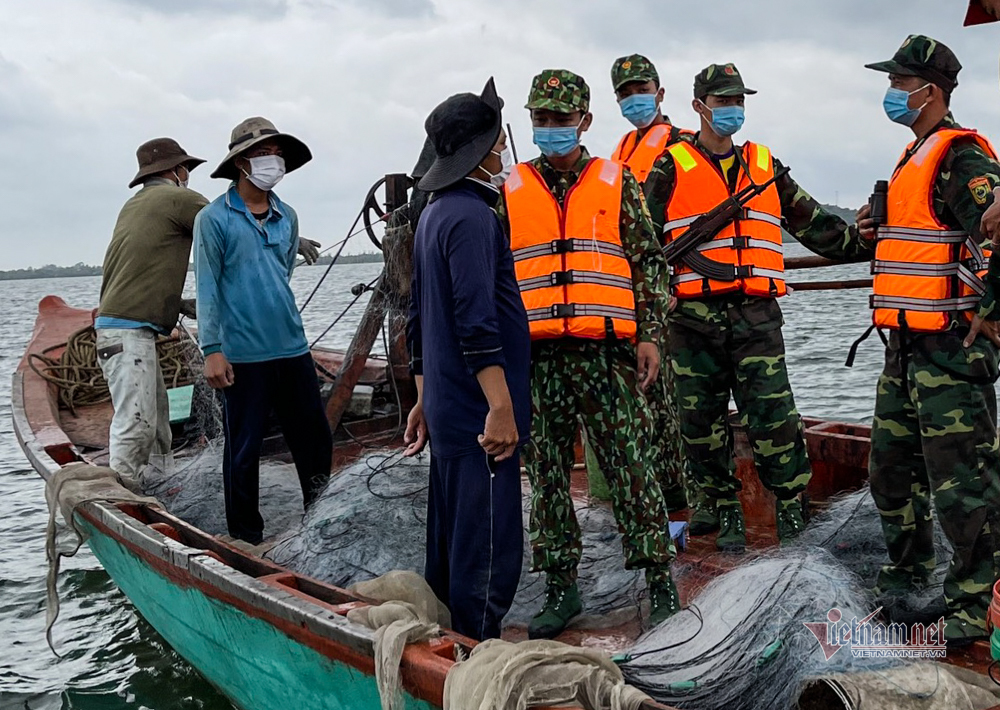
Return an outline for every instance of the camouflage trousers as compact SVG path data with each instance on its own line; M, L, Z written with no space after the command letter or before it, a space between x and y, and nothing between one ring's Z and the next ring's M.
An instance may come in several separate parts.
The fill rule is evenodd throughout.
M688 491L688 478L685 474L684 456L682 450L680 423L675 402L675 386L668 347L663 347L659 377L645 392L646 399L653 421L649 449L649 460L661 488L665 495L672 490L682 490L689 503L693 503L692 496L695 491Z
M663 496L647 461L651 424L649 409L638 390L635 347L622 340L609 345L602 341L561 340L534 344L531 383L533 418L531 438L524 455L527 474L532 488L529 533L532 552L532 571L542 571L564 585L575 581L582 552L582 540L570 488L570 475L575 459L575 440L580 420L611 490L613 510L622 536L626 568L667 569L675 553L668 531L668 518ZM610 373L606 354L611 347Z
M910 337L902 358L899 333L890 334L884 370L879 379L871 439L870 478L872 495L879 509L890 560L880 574L878 587L884 591L897 590L926 580L936 568L931 505L954 551L943 586L950 619L985 631L985 621L993 584L1000 573L1000 450L996 426L996 398L992 380L997 374L997 349L982 336L969 349L964 348L961 337L954 332Z
M701 299L682 299L670 318L669 342L682 435L692 484L708 502L735 501L741 486L736 476L728 414L729 402L732 395L751 443L756 468L763 484L780 499L792 499L805 489L811 476L801 419L795 406L785 364L781 312L776 299L749 297L740 294Z

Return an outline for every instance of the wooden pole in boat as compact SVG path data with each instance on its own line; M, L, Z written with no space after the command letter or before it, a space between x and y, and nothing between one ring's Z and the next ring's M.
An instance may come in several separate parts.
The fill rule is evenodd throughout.
M400 312L409 294L409 277L412 259L412 233L408 240L398 236L403 230L387 230L382 244L385 263L382 273L375 285L361 322L356 331L336 377L334 388L326 407L326 413L331 428L335 433L349 405L355 388L365 368L373 346L381 332L387 313L393 310ZM410 178L402 174L386 175L386 212L390 216L407 202L407 186ZM396 363L399 333L394 331L389 347L393 364L406 364L408 356L403 355L402 363ZM404 406L413 399L400 393L400 399ZM399 380L394 373L390 373L398 386ZM390 319L390 323L400 320L398 316ZM402 346L405 353L405 338ZM405 319L401 327L405 330Z
M784 263L784 269L789 270L823 267L843 265L851 262L841 262L828 259L818 255L816 256L794 257L785 258Z
M873 284L873 279L858 279L856 280L832 281L806 282L790 282L786 283L787 287L795 291L838 290L861 288L871 288Z

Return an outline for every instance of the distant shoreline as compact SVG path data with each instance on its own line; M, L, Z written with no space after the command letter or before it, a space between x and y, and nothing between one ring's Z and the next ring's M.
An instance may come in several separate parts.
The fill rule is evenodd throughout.
M102 266L90 265L79 263L72 266L58 266L49 264L41 267L31 267L23 269L0 271L0 281L30 280L37 279L86 277L101 276L103 272ZM336 265L362 264L367 263L383 263L383 257L381 253L372 252L353 255L341 255ZM329 264L332 259L331 255L321 256L314 266L324 266Z

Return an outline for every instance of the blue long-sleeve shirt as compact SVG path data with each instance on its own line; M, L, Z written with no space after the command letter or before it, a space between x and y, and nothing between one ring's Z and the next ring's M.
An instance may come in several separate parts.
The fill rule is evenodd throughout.
M221 351L231 363L247 363L299 356L309 351L302 323L289 282L294 267L298 244L298 219L294 210L270 192L270 212L261 222L252 215L233 185L198 214L194 224L194 242L199 342L205 355Z
M480 450L477 438L482 433L489 407L475 374L491 365L503 366L522 445L527 441L530 427L530 339L527 318L516 279L510 244L491 205L495 205L499 195L467 179L450 190L434 194L420 218L414 242L414 262L408 335L414 373L424 376L423 398L424 412L435 456L459 456Z

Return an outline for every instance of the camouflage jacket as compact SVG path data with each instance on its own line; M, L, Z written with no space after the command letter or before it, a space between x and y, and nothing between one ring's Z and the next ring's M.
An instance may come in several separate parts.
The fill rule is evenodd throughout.
M989 246L989 240L982 237L980 223L983 213L992 203L992 189L1000 184L1000 165L988 155L978 144L966 141L956 141L952 146L942 162L939 174L934 184L932 196L932 206L935 214L941 222L950 228L964 230L984 247ZM994 254L990 259L986 283L987 289L980 303L979 315L990 320L1000 320L1000 310L996 306L996 293L1000 288L1000 254ZM960 127L950 112L934 130ZM984 177L989 183L987 190L981 185ZM918 149L922 141L913 146Z
M1000 166L975 143L957 142L945 157L933 189L932 203L935 214L948 227L965 230L986 247L979 228L982 213L993 202L989 195L994 187L1000 183ZM840 218L824 209L787 174L777 182L782 209L783 227L810 250L834 260L852 262L869 260L874 255L874 246L860 238L855 225L848 225ZM656 227L661 234L665 218L665 208L675 183L675 168L671 155L665 154L654 167L645 184L647 200ZM991 257L986 290L978 312L985 318L1000 319L1000 309L996 308L995 292L1000 288L1000 255ZM947 127L959 129L959 125L949 113L936 129ZM975 188L982 176L989 180L990 188L985 196ZM781 163L775 158L774 171L781 169Z
M668 299L667 284L668 267L652 224L649 212L638 182L626 168L623 178L620 234L623 248L632 265L632 279L635 298L639 342L657 342L665 322ZM542 177L561 207L568 192L592 158L585 147L578 162L568 171L557 171L543 155L529 161ZM505 205L501 215L509 234Z
M840 261L863 261L869 259L871 254L870 247L863 241L854 225L849 225L840 217L822 208L819 203L786 174L776 182L782 213L782 226L794 237L809 249L825 257ZM644 185L647 202L657 234L661 234L666 215L666 208L676 182L676 169L671 153L665 153L654 166ZM701 148L695 136L682 136L682 140L686 140ZM776 157L773 161L775 173L784 168ZM711 155L706 152L706 156L711 160Z

